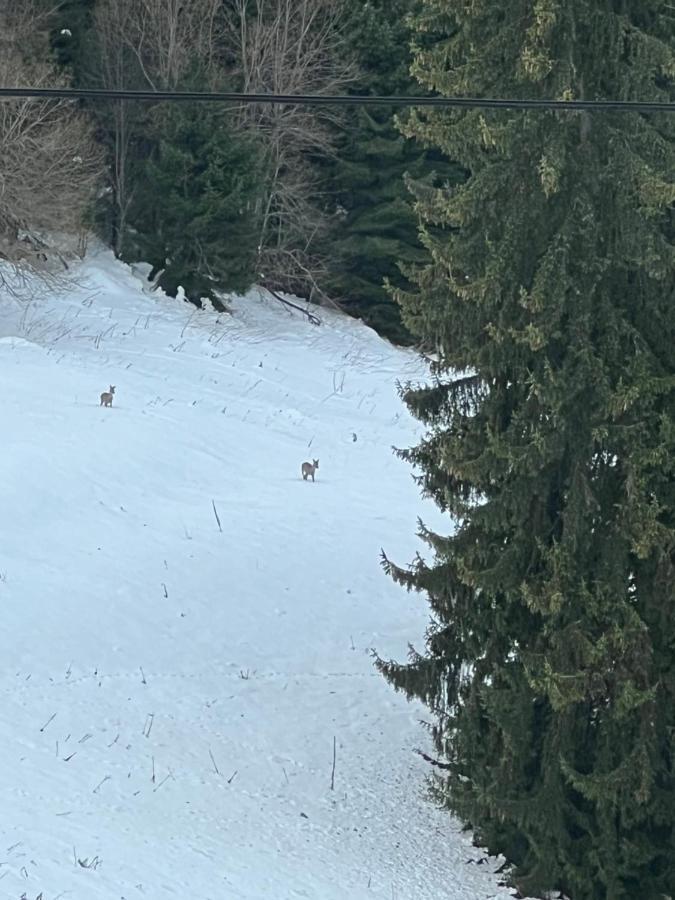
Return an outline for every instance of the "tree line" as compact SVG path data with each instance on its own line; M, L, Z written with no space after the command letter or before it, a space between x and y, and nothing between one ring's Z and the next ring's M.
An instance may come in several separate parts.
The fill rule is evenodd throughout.
M436 757L430 784L433 797L473 828L478 841L513 863L512 882L524 896L557 889L573 900L664 900L675 895L675 115L664 113L414 109L329 111L296 107L196 108L114 102L99 107L17 102L0 107L1 252L10 259L19 234L73 226L88 214L122 258L144 258L169 292L181 284L192 298L262 280L274 287L341 302L392 337L414 340L432 360L428 383L403 386L402 397L427 430L418 446L398 451L414 468L420 487L449 517L447 535L419 527L429 551L408 565L383 557L384 568L398 583L425 596L431 618L424 645L402 662L378 658L377 666L395 688L427 705ZM447 96L675 101L675 14L665 0L502 0L501 4L452 0L164 0L65 0L55 17L32 3L8 0L0 42L0 75L4 81L135 88L211 88L285 92L436 92Z
M428 430L421 444L400 453L418 469L420 486L454 521L453 533L419 532L430 550L409 566L384 558L385 567L398 582L427 596L432 616L425 643L402 662L379 659L378 666L396 688L426 703L438 758L433 786L435 798L475 828L480 842L514 862L513 882L523 897L558 889L571 900L664 900L675 895L675 114L417 110L404 131L461 162L469 175L454 187L412 184L429 257L412 275L413 287L398 292L405 322L434 356L432 380L404 389L404 400ZM452 96L675 101L675 17L672 6L659 0L504 0L497 4L425 0L413 24L416 75L425 87Z
M123 260L151 262L154 281L171 295L181 286L189 300L217 299L220 292L243 291L256 283L343 307L399 343L412 340L385 282L403 286L402 264L415 264L426 258L403 174L436 179L456 176L457 170L437 151L423 148L401 135L391 108L366 113L330 107L145 103L116 100L42 106L82 148L74 155L100 176L96 185L75 171L64 177L74 219L81 213ZM417 0L118 0L8 1L2 14L5 38L12 51L2 83L66 84L91 88L335 94L409 92L417 88L410 71L411 54L407 16ZM8 236L31 225L34 233L51 223L31 218L17 205L14 224L8 221L2 229ZM8 128L26 168L41 166L25 149L31 143ZM25 102L5 105L31 121L38 108ZM67 122L77 121L77 135Z

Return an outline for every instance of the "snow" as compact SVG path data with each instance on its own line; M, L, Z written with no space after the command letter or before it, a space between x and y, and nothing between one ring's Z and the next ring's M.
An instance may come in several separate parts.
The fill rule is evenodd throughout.
M360 323L325 311L321 327L256 294L233 299L231 316L202 311L144 289L142 266L131 270L97 248L78 271L78 283L60 296L47 295L25 304L0 297L0 409L3 421L0 673L0 898L56 900L289 900L299 898L326 900L467 900L511 897L494 872L504 860L486 857L447 813L436 810L424 794L428 766L412 751L427 747L422 708L395 694L373 668L371 647L387 657L404 658L408 640L421 641L428 616L425 601L396 587L379 569L379 551L405 563L420 546L414 533L417 515L447 527L434 508L421 500L408 468L390 450L414 442L419 430L396 395L395 380L424 377L425 369L414 353L393 348ZM301 480L300 465L319 457L315 483ZM99 407L99 394L116 384L114 407Z

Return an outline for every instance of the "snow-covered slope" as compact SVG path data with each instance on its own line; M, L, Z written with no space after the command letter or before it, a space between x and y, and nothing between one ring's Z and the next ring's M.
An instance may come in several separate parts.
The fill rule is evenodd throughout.
M79 287L20 306L4 297L0 303L0 385L2 514L0 536L0 898L58 900L236 900L315 898L319 900L470 900L511 896L493 872L502 860L485 859L449 816L434 809L423 796L426 767L412 751L426 740L418 721L424 712L396 695L373 670L370 648L401 659L409 639L420 640L426 623L426 604L395 587L379 570L379 548L406 562L419 546L414 534L416 515L437 516L421 499L408 469L389 449L415 441L416 427L396 396L395 380L424 375L414 354L394 349L357 322L328 313L321 328L257 295L233 301L233 315L219 316L143 292L141 278L100 250L81 269ZM316 483L300 479L300 465L318 457ZM112 382L117 388L112 409L100 408L98 397Z

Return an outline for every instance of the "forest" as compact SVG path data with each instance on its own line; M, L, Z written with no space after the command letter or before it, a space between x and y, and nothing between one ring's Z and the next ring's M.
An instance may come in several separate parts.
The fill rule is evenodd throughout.
M395 451L410 465L421 490L448 516L444 534L419 524L428 553L408 562L381 556L384 572L429 606L426 640L402 661L376 657L376 667L396 690L425 704L436 754L429 769L430 797L473 830L477 843L510 860L512 886L524 897L557 890L572 900L665 900L675 895L675 109L666 112L448 109L425 107L190 104L42 101L4 102L0 108L0 253L18 266L56 230L97 234L123 261L148 261L156 285L199 304L259 285L345 310L397 344L413 345L432 361L428 383L401 385L401 398L426 431L418 445ZM474 0L63 0L5 0L0 37L1 84L273 93L675 101L675 8L662 0Z
M45 142L26 157L22 132L6 124L4 144L17 172L6 161L4 177L13 183L29 178L41 188L7 206L7 230L17 223L46 226L69 205L68 215L95 230L123 261L149 260L157 284L172 296L180 286L193 303L207 297L218 306L220 293L245 291L255 283L338 307L359 317L389 339L404 344L413 342L390 291L405 284L404 270L427 259L404 175L437 184L458 179L461 169L437 150L408 141L397 126L397 108L147 103L112 101L15 106L17 121L36 119ZM408 94L421 89L411 74L410 0L190 0L27 0L6 0L3 27L5 45L3 84L162 91L180 90L297 94ZM67 162L56 185L49 182L54 139ZM39 218L28 206L40 203Z

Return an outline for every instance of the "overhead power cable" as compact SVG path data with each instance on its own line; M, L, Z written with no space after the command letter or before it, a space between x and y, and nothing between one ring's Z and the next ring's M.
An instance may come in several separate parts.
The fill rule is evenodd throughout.
M564 111L594 110L640 112L675 112L675 103L655 101L600 100L568 100L426 96L323 95L309 94L300 95L267 93L207 92L56 88L0 87L0 98L71 99L109 99L142 101L205 102L318 106L397 106L401 107L420 106L452 108L517 109L523 110L544 109Z

